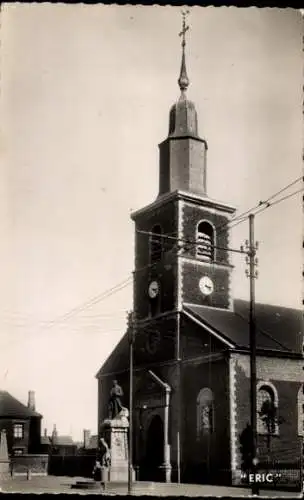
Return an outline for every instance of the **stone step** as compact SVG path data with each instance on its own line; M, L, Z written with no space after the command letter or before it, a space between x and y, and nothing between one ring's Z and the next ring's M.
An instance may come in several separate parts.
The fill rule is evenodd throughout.
M126 481L109 481L104 484L104 487L105 491L119 490L123 490L128 489L128 482ZM143 490L154 490L155 488L155 483L151 482L133 482L132 484L132 488L134 491Z
M96 482L92 480L91 481L87 480L89 481L76 481L76 483L72 484L71 487L73 489L77 489L94 490L98 489L97 490L103 489L103 487L100 482Z

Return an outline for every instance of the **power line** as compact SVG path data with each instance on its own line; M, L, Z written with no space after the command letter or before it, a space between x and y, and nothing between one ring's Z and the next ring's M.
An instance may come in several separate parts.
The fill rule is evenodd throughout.
M132 276L117 285L97 295L80 305L75 307L66 313L51 321L40 322L46 327L44 329L48 329L58 324L63 323L70 319L74 316L98 303L123 289L130 284L132 280ZM301 176L284 187L264 201L260 201L256 206L251 209L244 212L225 223L225 226L232 224L230 229L243 222L248 218L244 216L255 209L257 215L268 208L277 204L299 193L304 190L303 188L283 197L278 200L272 202L270 201L303 178ZM201 244L200 242L188 240L167 235L161 235L149 232L137 231L138 232L156 236L173 240L178 244L178 242L182 242L192 246L196 246ZM133 271L136 273L148 268L150 269L159 264L160 260ZM166 254L176 250L176 245L172 245L174 246L162 253L161 261L165 258ZM215 248L240 253L247 253L241 250L237 250L213 246ZM260 208L260 206L266 204L266 206ZM219 229L224 226L220 226L216 229ZM18 326L22 328L22 324ZM181 249L177 249L178 252Z
M232 224L250 213L258 209L263 205L268 204L272 199L276 197L280 194L285 191L289 188L294 185L301 180L303 181L304 180L303 176L301 176L296 179L285 186L275 193L269 197L264 201L259 201L256 205L240 214L233 217L228 221L223 224L216 227L216 230L219 231L223 228L232 223ZM246 217L244 220L248 219Z
M255 211L255 215L257 215L261 213L267 209L280 203L294 196L299 193L304 191L304 187L279 199L273 202L267 202L267 205L256 212Z
M303 178L300 177L264 201L260 201L258 205L257 204L255 208L251 209L250 213L254 213L256 215L262 212L268 208L288 199L303 191L304 191L303 187L300 189L287 195L272 202L270 200L274 198L291 186ZM149 231L137 230L136 232L140 234L144 234L157 237L160 239L171 240L194 246L202 246L202 242L198 241L190 240L176 237L165 234L154 233ZM208 244L209 247L220 250L225 250L230 252L243 253L247 253L241 250L228 248L224 247L220 247L216 245ZM236 221L230 228L230 229L243 222L248 219L244 214L250 212L246 211L237 218L232 219ZM261 208L255 212L252 211L260 207L262 204L266 204L266 206ZM231 220L225 224L226 226L233 221ZM237 220L237 219L242 216L241 220ZM220 228L224 226L219 226Z
M72 309L63 315L50 322L45 328L51 328L55 325L66 321L76 314L91 307L112 295L120 291L130 284L132 277L130 277L112 288L96 296L90 300Z

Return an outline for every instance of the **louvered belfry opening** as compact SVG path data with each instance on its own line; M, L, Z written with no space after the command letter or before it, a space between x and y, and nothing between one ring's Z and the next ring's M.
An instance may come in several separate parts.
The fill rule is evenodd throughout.
M151 263L156 262L161 260L162 256L163 247L162 240L162 230L160 225L155 225L152 229L150 239L150 247Z
M214 230L211 224L206 221L203 221L198 224L197 229L197 246L196 250L197 256L200 260L204 260L206 262L210 262L214 261Z

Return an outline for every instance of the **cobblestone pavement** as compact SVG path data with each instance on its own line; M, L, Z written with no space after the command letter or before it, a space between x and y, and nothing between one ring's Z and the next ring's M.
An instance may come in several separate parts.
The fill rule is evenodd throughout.
M87 479L79 478L49 476L41 477L35 476L28 480L24 477L18 477L1 480L0 487L1 492L18 493L23 492L44 493L99 494L104 493L108 495L127 495L127 485L123 484L119 486L111 487L109 484L103 492L102 488L82 490L70 488L72 484L76 484L76 481L87 481ZM245 488L216 486L210 485L175 484L153 483L141 483L139 482L134 484L133 495L136 496L142 495L163 496L187 496L191 497L214 496L246 497L250 495L250 490ZM289 498L302 497L301 493L269 490L260 490L260 497L272 497Z

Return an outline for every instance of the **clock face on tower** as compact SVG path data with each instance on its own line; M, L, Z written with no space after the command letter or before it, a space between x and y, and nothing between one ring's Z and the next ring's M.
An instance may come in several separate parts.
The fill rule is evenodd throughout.
M156 298L158 296L159 292L159 283L156 281L152 281L149 286L148 291L149 297L152 299Z
M200 279L199 284L199 286L201 293L205 296L211 295L214 289L214 285L213 282L210 277L206 276L204 276Z

